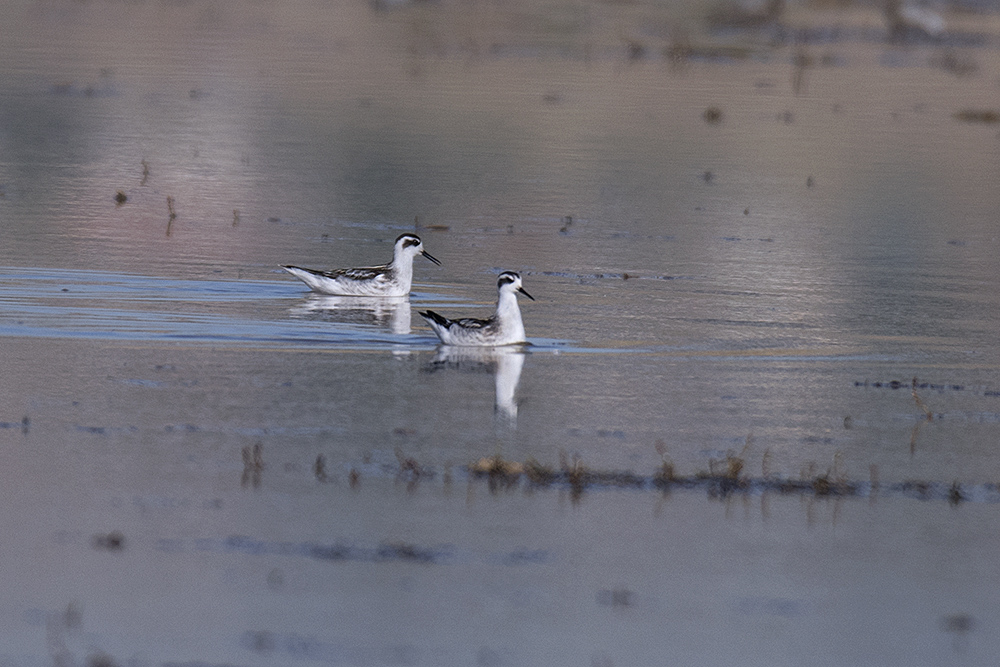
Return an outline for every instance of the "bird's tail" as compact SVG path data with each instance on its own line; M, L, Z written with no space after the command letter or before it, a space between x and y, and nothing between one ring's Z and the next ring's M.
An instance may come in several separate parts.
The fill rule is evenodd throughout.
M442 327L447 328L450 322L448 319L433 311L429 310L425 311L419 311L419 315L420 315L429 321Z

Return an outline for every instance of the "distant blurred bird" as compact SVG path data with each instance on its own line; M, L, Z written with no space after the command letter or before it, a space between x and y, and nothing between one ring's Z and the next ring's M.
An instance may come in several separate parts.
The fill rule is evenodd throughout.
M884 10L890 41L935 40L941 38L945 33L946 25L942 15L926 6L920 6L906 3L901 0L887 0Z

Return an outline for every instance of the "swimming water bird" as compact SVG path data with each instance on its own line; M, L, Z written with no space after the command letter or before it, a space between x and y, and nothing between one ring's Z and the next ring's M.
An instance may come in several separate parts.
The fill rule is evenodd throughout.
M520 344L526 343L525 333L516 295L518 291L534 301L534 298L523 289L521 277L515 272L505 271L499 275L497 284L498 290L498 298L496 312L488 319L465 318L453 320L444 317L433 311L420 311L420 315L426 319L444 345L485 347Z
M392 297L407 296L411 290L413 257L420 254L438 266L441 262L425 251L420 238L412 234L402 234L395 241L393 258L391 262L381 266L320 271L285 264L282 268L301 280L314 291L323 294L338 296Z
M901 0L887 0L884 9L888 30L889 42L908 42L937 41L945 37L946 25L944 18L940 14L929 7Z

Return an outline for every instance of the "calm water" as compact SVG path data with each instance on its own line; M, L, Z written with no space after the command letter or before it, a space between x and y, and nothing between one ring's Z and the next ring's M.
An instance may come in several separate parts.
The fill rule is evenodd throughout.
M759 29L712 24L706 4L366 2L242 4L147 2L17 3L0 26L0 413L3 498L0 665L336 665L991 664L1000 649L997 609L1000 457L1000 275L998 271L1000 18L992 6L949 10L943 36L890 41L877 6L796 4ZM332 267L387 262L395 236L416 230L443 267L416 259L414 294L391 302L316 297L277 266ZM442 350L416 310L484 316L493 305L497 272L517 269L537 301L521 301L531 349L496 353ZM507 461L604 475L602 483L537 485L477 477L466 467L495 454ZM665 492L656 482L665 461L680 481ZM738 460L737 486L717 484Z

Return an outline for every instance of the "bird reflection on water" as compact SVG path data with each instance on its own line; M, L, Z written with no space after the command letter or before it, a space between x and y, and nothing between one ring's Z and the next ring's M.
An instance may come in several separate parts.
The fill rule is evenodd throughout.
M512 429L516 427L518 409L517 391L527 350L524 346L509 346L488 348L441 346L432 362L432 370L453 367L462 370L491 372L494 376L495 384L495 413L499 421Z
M408 297L346 297L309 294L298 304L290 309L292 316L306 319L329 322L385 326L392 334L409 334L411 330L411 306Z

